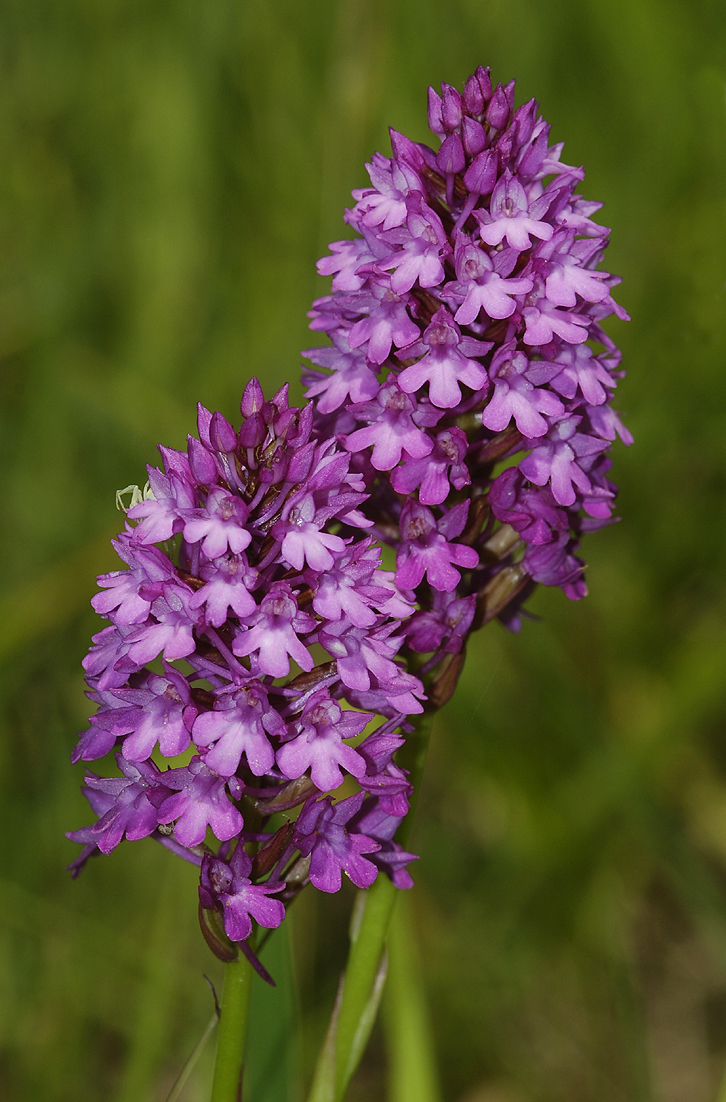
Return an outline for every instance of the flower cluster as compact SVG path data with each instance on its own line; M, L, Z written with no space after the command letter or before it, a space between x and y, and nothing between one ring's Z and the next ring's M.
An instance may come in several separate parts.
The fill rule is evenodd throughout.
M374 522L373 533L397 550L396 581L415 591L420 608L406 628L408 647L417 652L459 653L468 631L496 615L517 627L517 609L536 583L560 586L571 599L585 595L584 564L575 554L582 534L609 522L616 488L608 479L608 449L617 432L626 444L632 439L609 404L619 376L619 352L600 324L608 315L627 316L610 295L618 280L598 268L610 232L591 218L601 204L585 201L575 190L585 174L560 162L561 145L548 145L549 129L533 100L514 110L514 83L493 89L488 71L480 67L460 92L448 85L429 91L428 125L440 141L437 152L392 130L392 158L376 154L367 168L372 186L354 192L355 206L345 216L358 235L333 244L317 270L332 277L332 293L314 303L311 328L328 333L333 345L303 353L319 369L306 371L307 396L315 400L317 433L338 439L351 455L370 495L362 510ZM432 696L435 704L446 698L450 685Z
M199 407L199 439L190 437L186 453L161 447L165 470L150 468L147 494L138 494L114 547L128 568L101 576L93 607L111 623L97 634L84 662L91 698L98 706L72 757L88 763L115 751L119 775L105 778L87 770L84 790L98 821L68 836L85 846L72 871L77 872L92 853L110 853L122 840L152 836L201 868L200 897L204 929L213 945L213 915L233 943L247 940L254 921L271 929L282 922L285 905L308 881L324 892L338 891L344 871L358 887L369 887L381 868L402 888L411 884L406 865L413 858L391 839L408 806L411 784L392 758L408 728L405 716L421 711L421 683L399 663L401 618L413 613L412 599L380 565L380 556L360 507L366 498L363 477L352 469L352 455L313 433L313 410L289 408L285 389L268 402L255 379L245 388L239 432L220 414ZM354 794L336 802L330 796L347 774L355 780Z
M203 408L185 453L161 447L165 470L149 469L148 493L135 493L115 549L128 568L102 576L93 607L111 623L97 634L84 664L96 712L75 748L74 761L93 761L115 752L119 775L105 778L87 770L85 793L98 820L69 836L84 846L73 873L95 852L108 853L123 839L152 837L200 867L200 922L210 945L224 960L246 944L255 925L277 927L290 900L308 883L327 893L339 890L343 872L360 888L369 887L382 869L398 887L410 887L410 855L395 838L413 788L395 755L413 729L406 717L444 704L456 686L470 632L495 617L516 629L523 601L537 584L560 586L571 599L586 594L578 548L583 534L610 522L615 494L607 451L616 437L632 441L610 404L620 373L618 349L600 325L607 316L628 317L610 296L617 279L598 268L609 234L591 218L600 207L575 193L584 173L563 163L533 100L514 110L514 84L492 88L488 70L479 68L460 92L447 85L429 95L429 125L441 142L437 151L392 132L392 158L375 155L367 167L372 187L356 191L347 219L357 236L334 244L318 270L333 277L331 294L314 303L311 328L329 334L330 345L306 351L308 407L289 408L285 389L268 402L255 379L244 390L241 430ZM396 572L382 569L380 543L396 551ZM348 777L344 799L332 797Z

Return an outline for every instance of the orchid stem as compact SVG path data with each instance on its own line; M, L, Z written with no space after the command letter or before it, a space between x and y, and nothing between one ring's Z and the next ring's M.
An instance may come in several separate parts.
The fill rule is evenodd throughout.
M253 970L251 964L241 953L237 960L226 964L225 969L213 1086L211 1102L242 1102L242 1079L249 1000Z
M351 1078L362 1055L374 1022L385 978L385 945L391 918L398 891L385 874L380 874L370 889L359 891L351 922L351 945L348 960L326 1038L319 1055L308 1102L342 1102ZM410 835L412 818L426 753L433 713L424 713L419 719L414 732L406 738L405 757L399 756L398 761L410 771L414 792L411 808L396 838L405 845Z
M394 911L388 937L388 975L383 1005L383 1014L388 1062L388 1102L441 1102L432 1033L417 950L410 895L406 894L399 900Z

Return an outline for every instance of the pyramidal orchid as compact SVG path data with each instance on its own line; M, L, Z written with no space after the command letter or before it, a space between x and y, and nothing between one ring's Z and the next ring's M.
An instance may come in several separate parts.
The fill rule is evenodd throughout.
M113 755L115 774L103 777L87 765L84 790L96 821L68 835L84 847L71 867L75 876L91 855L110 853L121 841L151 837L200 869L199 914L205 940L227 968L213 1102L232 1102L239 1089L250 966L269 979L255 952L258 930L276 928L303 887L336 893L345 874L362 893L348 965L312 1085L311 1102L342 1099L372 1023L384 973L382 955L396 888L410 888L410 802L418 787L431 715L454 693L471 633L495 618L517 631L526 600L538 584L559 587L573 600L586 595L580 540L611 521L616 488L609 479L611 442L632 440L610 404L621 375L619 351L601 325L608 316L628 317L610 294L619 281L600 268L609 232L592 218L600 206L578 195L584 171L565 165L534 100L514 108L514 83L492 87L488 69L480 68L458 89L429 90L428 121L436 142L430 147L391 131L392 155L375 154L367 166L370 186L357 190L346 219L355 236L335 243L317 268L332 279L331 293L314 302L310 326L330 343L306 351L306 407L289 407L286 388L267 401L256 379L243 392L240 428L200 406L197 432L184 452L162 447L163 468L150 468L146 492L136 491L115 547L126 568L101 576L93 607L110 622L95 637L84 663L94 713L72 760L89 764ZM395 572L381 567L382 544L395 552Z
M492 87L488 69L479 68L460 91L448 85L429 90L428 119L437 149L391 131L392 157L375 154L367 168L371 186L354 191L355 206L345 216L357 236L334 244L318 271L332 275L332 292L313 304L311 328L326 332L334 346L305 353L315 366L304 373L320 434L336 438L351 455L369 495L362 508L378 539L394 548L397 557L396 582L415 592L417 612L403 625L408 651L429 655L423 666L430 706L443 703L455 686L447 625L451 603L467 605L468 633L494 617L517 629L523 603L537 584L560 587L573 600L587 594L579 548L583 535L611 521L616 488L608 478L610 446L617 433L626 444L633 440L610 405L619 379L619 352L601 325L607 316L628 317L610 293L619 280L599 268L610 232L592 219L600 204L585 201L577 192L585 173L561 162L562 145L549 145L549 129L533 100L514 110L514 85Z
M275 897L248 912L263 926L279 926L287 904L309 879L324 891L338 890L341 866L364 888L390 863L381 843L330 811L332 794L349 774L368 788L366 814L385 785L400 738L394 738L386 755L367 752L368 742L409 726L406 716L422 712L422 687L397 657L403 642L400 619L413 613L412 599L380 565L380 554L359 507L366 497L361 476L350 469L352 457L332 440L314 436L311 405L302 411L289 406L285 389L268 402L254 379L244 392L240 430L200 406L197 438L190 438L186 453L163 448L164 469L149 469L151 494L131 507L116 546L128 568L101 576L94 605L111 623L96 635L84 663L91 699L99 706L72 757L87 764L114 753L121 777L101 778L88 767L84 788L98 821L69 835L85 847L72 867L75 874L94 852L110 853L122 840L151 836L201 868L202 911L218 911L230 942L246 941L251 930L230 894L230 886L251 871L242 855L246 843L265 843L243 898ZM304 807L291 835L286 824L267 836L266 826L274 813ZM344 854L370 853L358 877L347 867ZM399 818L406 814L410 784L404 779L396 809Z

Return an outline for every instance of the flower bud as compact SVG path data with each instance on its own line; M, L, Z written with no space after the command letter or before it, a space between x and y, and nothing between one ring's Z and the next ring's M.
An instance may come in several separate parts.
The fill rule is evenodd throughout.
M464 168L466 161L461 139L458 133L453 133L448 136L442 144L436 158L436 163L441 172L447 175L458 173Z
M444 127L449 134L461 127L462 113L461 95L456 89L447 84L442 84L443 101L442 112L442 118Z
M189 436L187 451L191 470L198 483L204 484L213 482L217 475L217 467L213 456L196 437Z
M497 179L498 167L498 160L497 153L492 150L484 150L475 157L464 175L465 186L473 193L477 195L485 195L490 193L494 187Z
M487 104L491 98L492 90L490 75L490 67L483 68L481 65L476 70L476 77L483 96L484 103Z
M241 413L244 418L248 418L261 411L264 404L264 395L259 381L253 377L247 384L243 393L240 405Z
M213 414L210 425L210 441L214 450L225 453L231 453L236 449L238 441L237 434L232 426L221 413L217 411Z
M443 123L442 110L443 103L441 98L431 86L428 90L428 124L431 131L443 139L446 132Z
M463 120L462 129L462 135L464 148L467 155L473 157L484 149L487 143L487 135L483 126L475 120L465 115Z
M473 116L480 116L484 109L485 103L484 94L475 73L466 80L463 97L464 108L468 115Z
M502 130L508 123L510 112L510 107L505 90L500 83L495 90L486 112L486 119L490 126L498 130Z

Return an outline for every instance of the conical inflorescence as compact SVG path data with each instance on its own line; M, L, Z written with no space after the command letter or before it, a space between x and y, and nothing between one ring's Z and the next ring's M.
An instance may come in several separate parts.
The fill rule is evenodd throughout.
M311 329L326 332L333 344L304 353L317 367L306 372L307 396L315 401L317 432L336 439L349 451L370 495L363 508L378 538L397 550L396 582L415 591L419 610L406 627L407 647L420 654L459 650L467 633L496 615L516 628L520 605L536 584L560 586L571 599L585 595L584 564L576 553L582 536L610 521L616 489L608 478L610 445L618 434L626 444L632 439L610 404L620 374L618 349L600 325L607 316L628 317L610 296L617 279L598 268L610 232L592 220L600 205L576 194L585 173L560 162L562 145L549 145L549 129L533 100L514 110L514 84L492 88L488 69L479 68L460 92L449 85L429 92L428 124L440 143L437 151L391 131L392 157L375 154L367 168L372 186L354 192L355 205L345 215L356 236L333 244L317 269L332 278L332 293L313 304ZM432 690L434 703L442 703L456 682L449 674Z
M256 379L244 391L240 429L200 406L197 433L184 452L161 447L164 469L150 468L147 492L136 493L115 546L126 568L100 577L93 608L108 619L83 664L96 710L73 755L88 763L115 753L117 776L85 775L85 791L97 821L69 835L85 847L71 867L75 874L92 854L111 852L121 840L152 837L199 867L201 927L215 952L227 959L254 928L279 926L287 904L308 882L327 893L339 890L344 872L360 888L369 887L381 870L399 887L410 887L410 855L394 836L409 807L412 785L395 756L412 728L408 717L440 706L454 691L470 633L496 616L516 629L523 602L537 584L560 586L571 599L586 594L578 548L582 535L610 522L616 489L608 477L613 439L632 440L610 404L620 373L618 350L600 323L611 314L627 317L610 295L617 280L599 268L609 231L592 220L599 206L576 194L584 172L564 165L533 100L514 110L514 84L492 88L488 70L479 68L460 92L447 85L429 95L429 123L440 144L436 151L392 131L392 157L376 154L367 168L372 186L354 192L355 206L345 215L356 236L334 244L318 270L333 277L332 293L314 303L311 328L329 335L330 345L308 350L307 407L289 407L286 388L268 401ZM381 544L395 550L396 572L381 566Z

